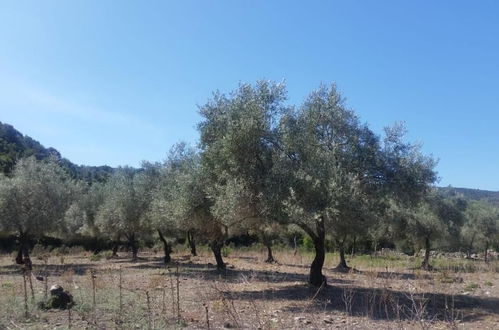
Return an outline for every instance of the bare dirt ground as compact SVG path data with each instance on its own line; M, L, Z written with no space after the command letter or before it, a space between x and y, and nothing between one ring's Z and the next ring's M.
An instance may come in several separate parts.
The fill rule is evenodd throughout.
M279 251L275 253L278 264L265 264L263 251L234 251L225 259L228 264L227 271L219 272L214 268L212 254L203 249L198 257L190 257L184 250L173 254L174 262L166 268L161 261L161 255L150 252L141 254L138 261L132 262L126 253L121 253L120 258L95 260L88 253L61 257L51 256L46 263L34 258L33 282L34 300L27 280L28 319L25 314L23 277L18 267L13 265L11 255L0 256L0 329L68 329L128 329L135 328L153 329L176 328L199 329L239 328L256 329L442 329L452 328L473 329L499 329L499 263L488 264L478 261L435 260L436 271L428 272L415 269L418 259L406 257L393 258L361 256L349 260L356 270L349 273L339 273L332 270L338 262L335 255L328 254L325 267L328 286L319 289L306 284L310 254ZM40 310L36 303L44 300L45 282L34 277L48 275L47 285L59 284L72 293L76 304L71 310Z

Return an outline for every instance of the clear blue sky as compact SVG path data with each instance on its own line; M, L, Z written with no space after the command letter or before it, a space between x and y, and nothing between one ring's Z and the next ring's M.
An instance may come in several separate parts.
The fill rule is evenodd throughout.
M53 146L74 163L94 165L139 165L141 160L162 160L172 144L181 140L196 143L197 105L205 103L213 90L230 91L241 82L253 82L259 79L286 80L291 103L299 103L321 83L336 82L350 106L376 131L396 121L405 121L410 131L410 139L424 143L424 151L440 159L438 170L442 185L499 190L499 1L376 1L153 1L19 1L0 2L0 121L9 123L47 146Z

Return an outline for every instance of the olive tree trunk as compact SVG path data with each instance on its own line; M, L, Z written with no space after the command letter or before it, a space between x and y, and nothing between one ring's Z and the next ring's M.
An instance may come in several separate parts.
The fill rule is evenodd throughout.
M16 257L16 263L20 265L22 265L27 269L31 271L32 269L32 263L30 259L29 252L29 238L27 234L25 233L20 233L18 238L19 242L19 249L18 253Z
M315 256L311 265L310 270L309 279L309 283L317 287L327 284L326 278L322 273L325 257L325 230L323 218L316 221L316 234L307 227L302 227L309 235L311 237L314 244Z
M345 255L345 251L343 243L339 246L339 251L340 261L337 267L340 268L347 269L351 268L347 265Z
M137 260L138 258L138 252L139 248L138 243L136 239L134 234L130 234L129 236L128 234L128 243L132 251L132 258L133 260Z
M118 253L119 245L120 245L118 241L115 241L113 245L112 252L112 257L118 257L117 251Z
M267 263L275 263L276 261L273 256L272 249L272 244L268 242L265 245L267 249L267 259L264 261Z
M171 255L172 249L170 245L169 245L167 241L164 237L161 231L162 230L157 229L157 230L159 237L163 244L164 250L164 263L167 264L171 262Z
M187 237L189 246L191 251L191 255L193 256L197 256L197 254L195 238L192 231L190 230L188 230L187 233Z
M432 267L431 266L429 262L430 256L431 243L429 237L426 237L425 240L425 253L423 261L421 265L421 268L427 270L431 270Z
M354 236L353 239L351 254L351 258L353 258L355 256L356 250L356 236Z
M117 253L120 245L121 240L121 236L119 235L115 241L113 242L112 253L112 257L117 259L118 255Z
M226 268L226 265L223 260L221 250L223 243L221 243L216 240L215 240L211 242L210 246L212 250L213 251L217 266L217 269L222 270Z

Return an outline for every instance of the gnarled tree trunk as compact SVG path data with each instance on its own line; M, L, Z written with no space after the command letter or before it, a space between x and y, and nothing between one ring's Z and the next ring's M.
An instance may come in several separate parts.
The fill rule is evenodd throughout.
M356 250L356 238L358 237L354 236L353 239L351 254L351 258L353 258L355 256Z
M343 242L339 245L339 251L340 261L337 267L338 269L349 270L350 268L347 264L346 262L344 245Z
M16 257L16 263L20 265L24 265L25 269L32 271L32 263L30 259L29 252L29 243L28 236L24 233L20 233L18 238L19 244L19 249L18 253Z
M193 234L192 230L188 230L187 233L187 237L188 243L190 247L192 257L193 256L197 256L196 244L194 235Z
M311 236L314 246L315 252L315 256L310 268L309 283L317 287L319 287L326 284L326 277L322 273L322 269L324 264L325 256L325 230L323 218L316 221L316 225L317 233L314 233L307 228L306 232Z
M118 241L115 241L113 245L112 252L112 257L114 258L118 257L117 251L118 253L119 245L120 245Z
M136 239L134 234L130 234L129 236L128 234L128 243L132 251L132 258L133 260L137 260L138 258L138 252L139 248L138 243Z
M425 240L425 253L423 261L421 265L421 268L427 270L431 270L432 268L430 264L429 265L430 253L431 246L429 237L426 237Z
M170 245L169 245L167 241L164 237L161 231L162 230L157 229L157 230L159 237L163 244L164 248L164 263L167 264L170 262L171 262L171 258L170 253L171 255L172 249Z
M267 250L267 259L264 261L267 263L275 263L276 261L273 256L272 249L272 244L270 242L266 242L264 245L266 246Z
M131 248L132 250L132 258L133 260L137 260L138 258L138 250L139 250L137 242L134 241L132 244Z
M226 264L224 263L221 252L221 249L223 245L223 243L221 243L216 240L215 240L211 242L210 246L212 250L213 251L217 266L217 269L222 270L226 268Z
M118 256L118 254L117 254L120 244L121 239L121 235L120 234L114 242L113 241L112 256L113 258L117 258Z

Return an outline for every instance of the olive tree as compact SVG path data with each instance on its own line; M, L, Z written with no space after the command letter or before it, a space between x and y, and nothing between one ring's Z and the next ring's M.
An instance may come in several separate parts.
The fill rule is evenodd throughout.
M172 239L179 236L183 232L187 232L189 243L193 254L195 254L195 244L193 233L195 230L193 225L189 218L192 214L189 208L189 198L193 196L187 190L190 184L189 179L195 165L197 156L195 150L189 147L184 143L179 143L172 147L168 156L158 173L157 183L155 187L149 211L152 225L155 228L164 247L164 262L168 263L172 260L170 255L172 251L171 244Z
M79 187L56 162L53 158L43 161L37 161L34 157L18 160L10 176L1 176L0 183L0 230L17 234L20 248L16 261L20 263L23 259L30 265L28 243L31 239L38 238L45 234L60 233L65 230L64 215L78 191Z
M430 257L432 245L436 240L458 235L464 219L464 212L466 205L460 198L446 198L438 193L435 189L427 194L418 204L412 207L406 207L397 209L394 213L398 218L396 222L397 230L399 234L410 239L414 242L423 246L425 250L424 258L420 267L429 271L432 267L430 263Z
M310 270L310 282L315 285L322 285L325 279L322 273L325 254L325 242L326 234L334 238L340 247L340 254L344 256L342 245L346 237L357 234L368 227L373 214L381 213L386 207L385 199L391 196L415 196L413 192L426 187L433 177L431 163L420 157L398 139L395 133L384 146L366 124L361 124L354 112L345 107L343 99L334 86L329 87L323 86L316 91L297 109L285 105L286 96L285 85L259 81L255 86L244 84L228 96L218 93L200 110L204 119L200 125L202 166L207 175L208 198L213 202L213 211L226 221L233 217L230 227L256 224L255 219L260 219L266 223L292 223L297 225L311 237L315 246L316 254ZM343 257L342 264L346 265Z
M228 228L220 218L214 215L213 208L213 200L208 196L209 192L208 181L199 156L195 149L189 148L182 143L173 147L162 169L160 183L154 195L150 211L154 226L169 236L178 236L180 232L188 232L191 240L191 249L193 249L193 232L208 241L216 259L217 268L222 269L226 267L221 254L221 248L228 234Z
M321 285L325 279L322 274L322 268L324 261L324 240L327 234L335 240L340 252L340 268L346 268L343 244L347 238L367 234L370 227L378 225L380 217L387 211L390 198L400 203L415 203L422 197L435 178L433 158L422 155L418 146L403 141L405 130L400 124L386 130L386 136L383 141L365 124L361 123L353 111L347 108L343 99L334 86L322 86L311 94L301 107L283 117L281 126L282 144L280 159L283 163L275 168L284 173L292 194L285 200L291 218L311 237L317 252L310 270L310 282L315 285Z
M266 263L273 263L277 262L274 256L272 247L273 247L275 241L285 233L287 228L277 222L262 221L250 227L249 233L255 233L267 250L267 257L265 260Z
M284 201L290 221L302 228L314 242L315 256L310 269L310 283L318 286L326 282L321 270L324 264L326 235L331 236L339 246L342 265L346 267L343 244L347 236L366 226L365 216L370 206L369 199L379 198L378 192L383 180L379 149L378 137L365 125L361 124L353 112L345 107L343 100L334 85L330 87L322 86L311 94L301 107L283 117L280 125L281 141L278 170L289 188L290 194Z
M151 199L150 180L147 173L128 167L124 167L116 170L109 179L104 188L104 200L102 204L99 208L96 217L96 225L100 232L114 238L125 237L129 246L132 251L133 259L137 259L139 238L149 233L151 229L148 211Z
M223 217L217 216L213 209L214 205L213 199L209 196L209 182L197 156L192 165L186 173L178 178L178 180L175 203L177 207L176 211L179 219L182 219L184 228L192 229L207 240L215 258L216 264L218 269L225 269L226 265L222 257L221 249L229 235L229 223L225 222Z
M105 196L104 183L95 182L91 185L84 186L84 188L76 198L66 212L65 217L67 226L71 232L93 236L98 236L99 232L95 222L99 207L103 204Z
M222 226L227 234L234 234L259 228L273 228L273 223L284 219L279 219L281 205L275 205L281 202L276 199L276 189L282 189L272 177L274 147L278 144L276 135L279 118L285 108L283 102L286 97L285 85L261 81L254 86L247 84L241 84L238 89L229 95L218 93L199 110L204 120L199 124L202 169L205 174L207 195L211 203L212 213ZM269 250L272 239L262 240ZM260 234L269 233L266 229Z
M488 259L488 250L491 245L499 236L499 210L486 201L470 201L465 213L465 222L462 228L461 234L466 244L468 258L476 245L483 249L484 253L484 258L487 263Z

